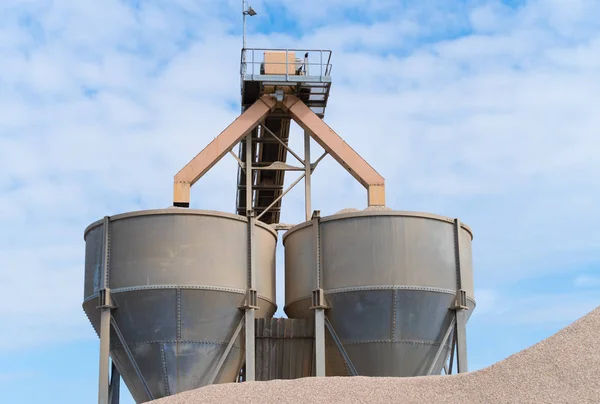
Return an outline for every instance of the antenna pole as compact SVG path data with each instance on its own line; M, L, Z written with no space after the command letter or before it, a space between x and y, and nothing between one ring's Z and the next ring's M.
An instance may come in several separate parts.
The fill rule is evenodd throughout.
M242 4L243 24L243 48L241 49L245 50L246 46L246 1L244 0L242 0ZM244 54L244 59L245 57L245 52Z

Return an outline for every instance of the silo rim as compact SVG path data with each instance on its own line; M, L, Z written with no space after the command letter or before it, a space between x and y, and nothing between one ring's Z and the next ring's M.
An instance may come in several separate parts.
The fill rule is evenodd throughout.
M454 223L454 219L440 215L422 212L400 211L390 210L388 211L363 211L329 215L321 218L321 222L333 221L353 218L358 217L385 216L414 217L436 220L452 224ZM311 226L312 222L308 221L296 225L291 228L283 235L282 240L285 243L286 238L292 233L305 227ZM468 232L471 237L473 241L473 232L469 226L461 222L461 227Z
M247 223L246 217L232 213L210 210L209 210L170 207L165 209L153 209L127 212L114 215L110 217L111 222L128 218L140 216L167 215L181 215L204 216L226 218ZM264 229L267 230L277 239L278 235L276 230L271 226L260 221L256 221L255 224ZM100 219L87 226L84 232L84 241L89 231L103 224L103 219Z

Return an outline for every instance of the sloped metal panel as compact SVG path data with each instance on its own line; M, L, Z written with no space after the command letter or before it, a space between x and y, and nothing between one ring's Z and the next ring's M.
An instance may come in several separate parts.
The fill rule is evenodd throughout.
M325 295L331 308L326 314L359 374L365 376L420 376L425 375L451 322L453 314L448 308L452 303L454 296L447 293L413 290L366 290ZM328 376L346 376L350 374L345 363L333 341L329 337L326 346L327 365L326 370ZM311 322L314 314L307 308L311 301L307 299L286 307L286 312L290 317L306 319ZM451 341L447 341L438 361L433 370L433 374L439 374L448 355ZM474 302L468 300L469 316L474 308Z
M238 308L244 298L243 294L206 290L191 290L159 289L117 293L112 296L117 308L113 311L113 315L154 397L162 397L206 385L243 314ZM143 402L146 398L143 387L114 331L111 336L111 355L128 388L137 402ZM242 363L244 351L243 344L244 333L242 330L214 383L234 382ZM84 303L84 308L97 332L100 326L96 299ZM272 317L276 309L272 303L259 298L257 317ZM177 297L180 293L179 304Z

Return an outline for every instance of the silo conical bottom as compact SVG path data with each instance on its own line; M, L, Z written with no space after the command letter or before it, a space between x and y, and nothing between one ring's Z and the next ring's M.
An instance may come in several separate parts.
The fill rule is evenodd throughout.
M360 376L405 377L426 375L452 319L453 313L449 308L453 305L454 297L452 291L411 288L365 289L326 294L327 301L331 307L326 314ZM350 374L332 338L326 333L327 376L342 376ZM308 309L307 301L303 300L286 307L288 317L312 319L313 312ZM433 370L433 374L439 374L450 351L451 340L448 340ZM469 299L468 304L470 308L468 316L474 308L474 302Z
M243 311L238 308L244 299L244 294L215 290L189 289L171 289L165 288L127 291L113 294L112 299L117 308L113 312L113 316L131 351L154 399L201 387L207 384L235 329L243 316ZM146 402L147 398L142 385L114 330L111 334L111 356L136 402ZM214 383L234 382L243 361L243 350L244 333L243 328ZM84 303L84 310L98 333L100 318L96 298ZM257 317L271 317L275 310L275 305L259 298L260 310L256 312Z

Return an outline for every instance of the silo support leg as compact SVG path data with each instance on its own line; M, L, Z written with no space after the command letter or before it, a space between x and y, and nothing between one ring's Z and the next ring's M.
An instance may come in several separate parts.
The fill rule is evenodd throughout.
M466 311L461 309L455 311L456 321L456 347L457 361L458 373L463 373L468 372L467 352L466 329Z
M448 373L446 374L452 374L454 364L454 360L456 348L456 328L452 334L452 338L451 351L449 355L448 366Z
M326 377L325 358L325 311L321 308L316 308L315 312L315 375L318 377Z
M247 309L245 313L245 353L246 351L245 359L246 363L245 367L246 371L245 381L255 381L255 309Z
M100 311L100 344L98 402L100 404L109 404L109 368L110 346L111 322L112 316L111 311L114 307L112 302L109 279L110 259L110 242L111 218L106 215L103 220L103 259L100 277L100 287L98 293L98 305L97 307Z
M328 307L325 300L324 288L322 288L321 269L321 255L320 251L321 247L320 224L320 211L314 211L312 217L313 246L314 248L314 261L316 281L316 289L312 291L312 304L310 309L314 310L315 328L315 377L326 377L325 342L325 311Z
M446 375L450 374L449 373L448 366L446 362L443 367L444 373Z
M101 308L100 331L100 352L99 369L98 402L100 404L109 404L109 358L111 317L110 308L105 307Z
M120 400L120 374L113 361L111 373L111 377L109 389L109 404L119 404Z
M457 367L458 373L468 372L467 358L466 333L466 325L467 319L466 310L468 310L467 299L467 292L463 288L464 283L463 279L461 256L461 243L460 239L461 225L459 218L454 218L454 240L455 250L456 272L456 282L457 290L454 304L452 308L454 310L456 323L455 334L457 361Z

